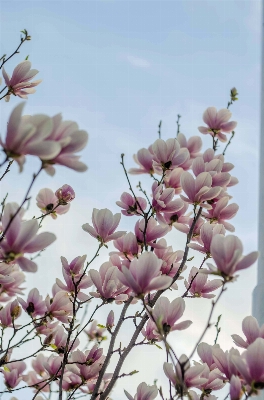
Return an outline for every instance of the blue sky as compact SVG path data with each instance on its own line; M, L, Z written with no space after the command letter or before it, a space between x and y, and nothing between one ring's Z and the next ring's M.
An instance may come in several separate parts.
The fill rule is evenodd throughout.
M51 116L61 111L65 119L74 120L89 133L89 143L82 156L90 169L82 175L58 166L55 178L45 176L36 184L33 195L45 186L56 189L65 183L72 184L77 194L71 212L55 221L45 221L44 228L55 232L59 239L39 260L39 277L31 275L27 277L28 287L36 284L45 295L60 272L59 256L64 255L70 259L83 254L93 255L96 243L82 231L81 224L90 221L93 207L110 209L119 212L115 202L127 187L120 164L120 154L125 153L126 166L133 167L132 155L141 147L147 147L156 140L158 122L162 120L162 138L175 137L177 113L181 114L181 130L187 137L198 134L197 126L202 125L202 113L209 106L226 107L231 87L235 86L239 93L239 101L232 105L233 119L238 121L235 138L225 158L235 164L234 174L239 178L240 184L230 190L234 201L239 203L240 209L234 220L237 235L242 239L246 253L257 249L258 165L258 150L260 127L260 28L261 2L257 1L212 0L208 1L151 1L10 1L0 1L0 53L10 53L19 42L19 30L26 28L32 36L32 41L25 44L20 53L5 66L8 73L28 55L33 67L39 70L38 79L43 79L35 94L29 97L25 110L28 114L45 113ZM222 338L223 347L228 348L233 344L229 334L241 332L241 320L251 312L251 294L256 282L256 267L242 272L238 282L230 287L215 315L223 313ZM10 200L15 201L22 197L33 170L37 170L37 161L29 157L23 174L19 176L15 165L1 188L1 197L8 191ZM198 305L188 302L186 316L195 322L183 336L174 336L176 349L179 339L182 347L188 353L188 341L193 342L205 323L209 303L202 300ZM13 97L8 104L1 102L0 132L4 135L6 122L12 108L21 101ZM123 399L122 386L133 393L133 388L145 377L135 375L115 389L115 400ZM169 240L175 250L180 249L185 237L174 230ZM155 366L163 361L157 349L146 350ZM122 219L121 229L132 230L134 219ZM160 372L158 368L149 375L149 385ZM203 136L205 150L212 145L208 137ZM98 267L107 257L106 250L98 260ZM131 360L132 369L137 367L137 354ZM145 188L150 187L150 181L142 177ZM215 336L213 331L206 336L210 341ZM104 322L105 314L99 314L100 323ZM25 399L20 391L19 400ZM132 178L134 186L139 180Z

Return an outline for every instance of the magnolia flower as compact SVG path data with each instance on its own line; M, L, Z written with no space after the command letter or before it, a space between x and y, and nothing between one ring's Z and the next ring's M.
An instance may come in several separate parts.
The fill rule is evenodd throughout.
M10 93L23 99L27 99L27 94L35 93L35 89L32 88L36 86L43 80L39 80L32 82L29 81L40 71L33 69L31 71L31 61L25 60L17 65L14 70L11 79L5 70L3 66L2 71L6 86L8 87L8 94L4 100L9 101L10 97Z
M187 362L188 359L186 355L182 355L179 359L179 361L176 365L176 369L174 371L173 365L169 363L164 363L163 367L165 374L175 387L181 387L183 395L187 393L187 389L192 387L196 387L197 385L201 385L207 382L208 378L200 377L206 366L198 364L194 366L190 367L189 362ZM186 363L184 367L184 374L183 376L181 365L184 363Z
M25 161L25 155L34 155L41 158L50 159L54 158L59 153L61 148L60 144L47 138L52 130L52 121L50 117L43 115L39 115L22 117L22 111L25 103L20 103L15 107L10 116L7 126L7 132L5 142L1 139L0 142L7 156L14 159L19 165L21 172Z
M179 195L185 202L196 205L201 205L199 206L211 210L212 206L203 202L214 199L221 191L221 187L215 186L217 187L212 187L212 178L210 174L206 172L200 174L194 179L192 175L188 172L183 172L181 176L181 185L184 191L187 196Z
M27 313L33 317L35 317L38 315L43 316L45 313L47 308L45 302L39 292L37 288L33 288L29 293L26 301L19 297L18 298L19 303L21 304L23 308Z
M222 234L218 234L213 237L211 244L210 252L216 264L217 268L213 267L212 265L208 264L211 271L216 274L223 276L227 280L232 280L234 273L242 269L245 269L251 266L257 260L259 253L256 251L252 252L246 256L242 256L243 248L242 244L239 238L233 235L223 236Z
M175 193L175 194L179 194L182 192L181 181L181 176L184 170L180 167L179 167L172 170L167 170L165 174L164 181L165 187L168 188L173 188Z
M137 392L133 398L125 389L124 392L126 396L129 400L152 400L156 398L158 394L158 390L156 385L150 386L149 386L144 382L142 382L137 388Z
M146 231L145 228L145 219L138 220L135 226L135 234L137 238L138 243L142 246L146 243L146 245L149 245L154 248L160 248L161 246L156 243L155 244L156 239L161 237L167 234L170 229L168 226L161 225L157 224L157 222L152 216L148 221ZM144 232L145 230L145 234L144 236Z
M251 344L259 337L264 338L264 324L260 327L258 322L256 318L252 316L248 316L243 319L242 326L243 333L244 333L246 337L246 342L243 338L236 334L231 335L235 344L239 347L245 348L245 349Z
M18 265L14 264L10 264L0 263L0 301L3 302L9 301L12 297L18 294L23 294L24 288L20 286L25 280L25 275L20 269Z
M223 283L221 279L215 279L211 281L207 282L208 277L206 274L202 273L203 270L199 271L196 267L192 267L192 268L189 275L188 281L185 280L185 286L189 293L194 297L212 298L216 296L215 295L209 293L216 290L220 287L221 287Z
M87 335L90 341L95 340L99 343L104 340L105 340L106 337L102 334L106 331L106 328L105 328L98 326L98 322L95 320L93 320L88 329L85 329L84 331Z
M60 204L65 204L65 205L75 199L75 193L73 189L70 185L65 184L55 192L56 197L59 199Z
M163 333L166 335L170 332L176 330L183 330L188 328L192 323L192 321L188 320L179 323L175 324L182 316L184 312L185 308L185 302L181 297L177 298L170 303L169 299L165 297L160 297L157 301L154 307L153 311L149 311L152 315L157 327L156 331Z
M47 232L37 234L39 228L38 221L35 219L23 222L19 213L12 221L5 234L0 246L0 256L2 260L8 263L11 262L16 262L23 271L34 272L37 270L37 264L31 260L24 257L24 253L33 253L42 250L54 242L56 238L54 234ZM3 230L4 232L8 225L11 217L16 213L19 207L17 203L8 203L5 207L2 219Z
M162 261L157 258L156 255L151 252L145 252L137 259L131 261L129 269L123 265L122 270L117 272L117 276L121 282L132 290L135 297L140 297L144 294L149 293L154 290L160 290L169 287L172 282L172 278L161 274L161 267Z
M237 376L232 376L231 380L230 381L230 396L231 400L239 400L243 395L242 386L240 378Z
M213 137L217 137L221 142L227 142L227 136L221 132L229 133L236 128L238 122L232 121L228 122L232 115L232 113L227 109L222 109L217 112L216 107L210 107L205 110L203 116L203 120L207 125L207 127L202 126L198 127L199 131L204 134L209 134Z
M200 173L205 172L209 172L212 177L212 186L218 186L225 187L229 184L231 180L231 176L229 173L225 172L221 172L223 167L223 163L224 162L219 159L215 158L213 159L209 162L205 162L203 158L204 157L198 157L193 160L192 168L193 172L197 177Z
M10 302L4 307L0 310L0 323L2 327L9 327L13 326L14 320L18 318L21 314L21 308L16 298L14 301Z
M132 174L142 174L146 173L152 175L154 172L153 165L153 153L149 150L151 149L141 148L137 153L137 155L134 154L133 159L134 157L134 161L138 164L140 168L130 168L128 172Z
M204 211L203 216L209 219L211 223L216 223L221 224L228 230L232 232L235 230L234 226L226 221L231 219L237 214L239 207L236 203L234 203L227 205L229 200L229 196L224 196L215 203L217 204L213 204L211 209L206 213Z
M252 389L264 389L264 367L263 363L264 355L264 338L257 338L254 342L250 344L245 352L240 356L233 356L232 360L237 369L242 376L246 383L252 387Z
M68 323L69 318L73 311L73 307L71 302L70 302L68 294L64 291L59 291L61 292L56 293L52 300L52 302L49 296L46 297L45 301L47 309L48 315L52 318L50 319L55 318L64 323Z
M137 255L139 251L139 247L136 236L131 232L128 232L130 233L124 235L113 242L114 245L119 252L111 252L110 255L112 255L116 254L123 258L127 258L132 259Z
M236 365L234 361L236 356L240 358L240 354L237 349L232 348L228 351L224 352L220 347L213 347L212 352L213 350L213 356L214 362L217 368L224 374L223 379L226 380L230 380L233 375L238 375L238 371Z
M152 206L156 212L157 220L161 223L166 224L166 219L162 216L165 214L169 214L170 216L176 214L179 210L183 208L184 204L182 200L180 199L173 200L175 193L174 189L170 188L166 189L163 188L163 185L159 185L155 181L152 186L152 197L153 195Z
M122 231L114 232L119 224L121 218L121 214L117 214L113 215L111 211L107 209L98 210L98 209L93 208L92 219L93 227L87 223L82 225L82 229L87 232L92 236L96 238L103 244L118 238L122 236L127 232Z
M4 375L5 385L9 388L11 389L15 387L19 384L22 379L22 374L26 368L26 363L22 361L16 361L6 365L2 371L3 375Z
M177 139L179 143L181 148L185 148L189 151L190 158L182 164L181 163L181 167L185 170L189 169L191 167L193 160L194 159L200 155L200 151L202 147L202 141L200 137L198 136L193 136L191 137L187 140L184 134L180 133L177 135Z
M200 233L200 240L202 241L203 245L201 246L195 243L192 243L188 244L188 247L198 251L202 253L204 253L208 256L210 256L210 250L211 244L213 237L217 234L225 234L225 229L223 225L219 224L211 224L208 222L201 226Z
M59 200L55 193L50 189L49 188L45 188L40 190L36 198L37 202L37 206L41 209L42 213L50 215L53 219L57 219L57 215L61 215L66 213L68 212L70 208L70 204L63 205L59 205Z
M115 203L124 210L121 210L122 214L128 216L138 215L142 215L142 209L143 211L147 208L147 203L145 199L141 197L137 197L136 199L130 194L126 192L124 192L121 196L120 200Z
M110 302L114 301L118 304L120 304L128 299L128 295L124 293L127 291L127 286L125 286L119 281L118 276L118 268L114 266L109 262L105 262L100 266L99 272L93 269L90 270L89 273L92 281L97 288L97 292L89 292L94 297L100 297L104 300L110 303Z
M179 166L185 162L189 157L189 153L187 149L181 149L179 144L176 139L168 139L165 143L165 141L161 139L157 139L151 147L153 154L153 166L156 171L159 172L162 170L164 171L175 168Z
M72 121L62 121L62 117L59 113L52 118L53 128L49 135L47 139L57 143L60 149L58 153L52 157L39 157L42 159L45 170L50 176L55 174L54 164L57 164L65 166L79 172L83 172L87 170L87 165L79 161L80 156L78 156L74 153L81 151L86 145L88 140L88 133L83 130L79 130L77 123Z

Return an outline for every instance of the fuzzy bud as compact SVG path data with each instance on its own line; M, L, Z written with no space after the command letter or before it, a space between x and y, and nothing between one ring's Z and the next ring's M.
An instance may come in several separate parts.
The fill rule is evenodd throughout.
M114 326L114 314L113 310L111 310L108 315L107 318L106 322L106 326L109 330L110 329Z

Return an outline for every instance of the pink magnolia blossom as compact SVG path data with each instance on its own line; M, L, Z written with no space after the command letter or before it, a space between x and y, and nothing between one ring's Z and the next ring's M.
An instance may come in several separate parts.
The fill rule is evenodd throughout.
M197 347L197 352L202 362L203 363L207 364L207 365L211 371L212 370L216 369L216 366L214 361L213 354L214 349L219 349L219 345L217 344L216 344L212 346L204 342L201 342Z
M224 161L224 156L221 154L216 155L214 150L212 148L208 148L203 154L202 156L205 164L208 163L212 162L211 161L216 159L221 161L222 162L221 173L227 173L231 171L234 167L235 166L231 163L227 162ZM231 178L229 182L226 186L229 187L234 185L238 183L238 179L235 177L231 176Z
M120 250L117 252L110 252L110 256L116 254L123 258L130 259L130 260L137 256L139 252L139 247L136 236L131 232L130 232L115 240L114 241L113 243L117 250Z
M92 286L92 282L90 276L85 275L83 267L86 259L86 255L81 257L76 257L69 265L67 259L61 256L62 266L62 272L64 279L65 285L60 279L56 278L56 283L59 288L60 289L69 293L74 298L76 288L76 284L78 283L77 288L77 298L81 301L85 301L90 297L81 290L86 289L91 286Z
M219 159L214 159L209 162L205 162L203 158L204 157L198 157L193 160L192 168L193 172L197 177L200 173L207 172L212 176L212 186L218 186L225 187L229 184L231 180L231 176L230 174L226 172L222 172L223 164L223 162Z
M122 266L122 272L120 271L117 272L117 276L121 282L132 290L135 297L140 297L144 294L149 293L154 290L158 290L168 288L172 282L172 278L161 274L161 267L162 261L157 258L156 255L151 252L145 252L137 259L132 260L129 269L125 266Z
M176 213L172 214L164 214L163 216L166 223L170 228L171 229L173 225L177 230L186 229L186 224L189 224L190 219L190 215L192 215L192 212L186 213L189 207L189 204L184 202L184 206Z
M62 389L65 391L70 391L76 389L76 387L77 387L81 386L82 382L82 378L79 376L79 372L78 370L78 374L76 374L72 372L67 370L67 366L66 369L66 371L63 376L62 385Z
M211 371L207 365L204 365L204 369L201 375L201 378L206 378L208 382L206 382L196 385L197 388L205 392L209 392L218 390L222 389L225 385L225 383L222 378L219 370L217 369ZM195 365L200 365L200 364L195 362Z
M224 352L220 347L214 347L213 350L213 358L216 366L223 375L223 379L226 380L230 380L233 375L238 375L238 371L235 362L234 364L235 357L240 357L240 353L236 349L232 348L228 351Z
M179 211L184 205L183 201L180 199L173 200L175 192L173 188L163 189L163 185L159 185L155 181L152 186L152 194L153 198L152 202L152 206L156 213L157 220L161 223L167 224L163 216L165 214L173 215Z
M250 344L245 352L240 356L233 356L233 362L239 372L242 376L246 383L256 390L264 388L264 367L263 363L264 355L264 338L257 338L254 342Z
M43 115L39 115L22 117L22 111L25 103L20 103L15 107L10 116L7 126L7 132L5 142L1 139L0 142L7 156L13 158L19 165L21 172L25 161L25 155L34 155L43 158L50 159L55 157L59 152L61 148L60 144L53 140L49 140L48 137L52 129L52 121L50 117Z
M73 189L70 185L65 184L55 192L56 197L59 199L60 203L61 204L68 203L75 199L75 193Z
M167 241L163 238L156 243L161 246L158 248L154 249L154 253L162 262L161 270L162 274L168 275L169 276L174 277L177 272L179 267L180 267L180 262L183 258L184 252L180 250L173 252L172 246L167 246ZM182 279L182 277L179 277L178 280Z
M96 378L88 381L85 386L80 387L80 390L84 393L92 394L94 390L97 380ZM105 389L106 389L113 375L112 373L105 373L103 376L103 378L98 391L99 393L103 393ZM96 398L96 400L99 400L99 396L100 398L99 394Z
M105 340L105 336L102 334L106 332L106 328L103 328L98 326L98 322L95 320L90 324L89 328L84 330L84 331L87 335L90 341L95 340L99 343L104 340Z
M53 157L45 158L47 157L41 157L46 171L49 175L54 175L55 171L54 164L62 165L79 172L83 172L87 170L87 166L83 162L79 161L80 156L78 156L74 153L76 153L83 149L86 145L88 140L88 136L87 132L83 130L79 130L77 123L72 121L62 121L62 117L59 113L52 118L53 128L47 139L52 141L58 144L60 151Z
M121 210L122 214L128 216L138 215L142 215L142 209L143 211L147 208L147 203L145 199L141 197L137 197L135 201L135 199L130 193L124 192L121 196L121 201L117 201L116 204L124 210Z
M35 69L31 69L31 62L27 60L20 62L14 69L11 79L3 67L2 69L3 77L9 93L4 100L9 101L10 95L11 94L27 100L27 95L35 93L35 89L32 88L36 86L43 80L38 80L33 82L29 82L39 71Z
M39 292L37 288L33 288L29 293L26 301L19 297L18 298L19 303L21 304L23 309L30 315L35 318L38 315L43 316L47 310L45 302Z
M201 246L197 244L193 243L188 244L188 247L194 250L196 250L209 256L210 256L210 250L211 244L213 237L217 234L221 234L225 235L225 229L223 225L219 224L215 225L216 224L211 224L209 222L202 224L200 231L200 241L201 241L203 245Z
M137 388L137 392L134 397L129 394L125 389L124 392L126 396L129 400L152 400L156 398L158 394L158 389L156 385L150 386L148 386L145 382L141 382Z
M194 218L182 218L182 223L180 223L178 222L173 224L177 230L186 234L188 234L189 233L193 223ZM191 240L199 243L202 245L203 243L200 236L201 232L201 229L205 222L203 218L201 217L196 221Z
M146 245L150 245L154 248L160 248L161 246L155 243L156 239L157 239L167 234L170 229L168 226L161 225L157 224L157 222L152 216L148 221L148 222L145 234L145 239L144 241L145 219L138 220L135 226L135 234L137 238L138 243L142 246L144 245L144 242L146 242Z
M70 208L70 204L62 205L58 205L59 201L57 197L54 192L50 189L49 188L45 188L40 190L36 198L37 202L37 205L41 210L43 214L49 214L53 219L57 219L57 215L61 215L66 213L68 212Z
M234 226L226 221L232 218L237 214L239 207L236 203L234 203L227 205L229 200L229 197L225 196L218 200L207 213L205 212L204 211L203 216L210 220L211 223L216 223L224 225L224 227L228 230L232 232L235 230Z
M184 134L180 133L177 135L177 139L179 143L181 148L186 148L190 154L190 158L185 161L181 166L184 170L188 170L191 166L194 159L200 155L200 151L202 147L202 141L200 137L198 136L193 136L191 137L187 140Z
M196 387L197 385L201 385L207 382L208 379L200 376L204 370L205 366L198 364L194 366L190 367L189 361L184 365L184 377L182 371L181 364L185 363L188 359L186 355L182 355L179 359L179 361L176 365L176 369L174 371L173 365L169 363L164 363L163 367L165 374L175 387L182 387L182 393L185 394L187 393L187 389L192 387Z
M32 359L32 366L35 372L42 377L45 378L47 377L47 373L45 370L44 365L44 361L45 361L49 358L42 353L38 353L34 359Z
M199 205L199 206L207 209L211 209L213 207L209 204L203 202L214 199L221 191L221 186L212 187L212 177L208 172L204 172L200 174L194 179L190 173L185 171L181 176L181 185L184 191L187 196L179 195L185 202L195 205Z
M153 153L149 150L151 149L141 148L137 153L137 155L134 154L133 159L134 157L134 161L138 164L140 168L132 168L127 171L131 174L142 174L146 173L152 175L154 172L153 165Z
M61 257L62 266L64 271L70 276L74 276L81 275L83 272L84 268L84 264L87 257L86 255L82 256L79 256L75 258L69 263L65 257Z
M164 181L165 187L168 188L173 188L175 193L175 194L179 194L182 192L181 181L181 176L184 170L180 167L179 167L172 170L167 170L165 174Z
M149 342L154 343L158 341L161 341L162 339L161 335L157 332L157 328L155 322L151 319L149 319L147 323L141 332L142 334Z
M239 238L233 235L224 236L220 234L218 234L213 237L211 244L210 252L216 264L217 268L216 270L213 266L209 266L213 273L223 276L227 280L232 279L235 272L249 267L257 260L259 253L256 251L252 252L246 256L242 256L243 248L242 244Z
M28 386L34 387L34 392L43 387L42 391L45 392L49 392L50 390L49 385L47 385L44 387L43 379L42 377L38 377L35 371L29 371L27 374L23 375L23 381L25 381L26 382ZM39 400L43 400L42 396ZM37 396L36 400L39 398ZM48 376L47 377L48 379Z
M208 282L207 281L208 277L207 275L202 273L202 270L199 271L196 267L192 267L192 268L189 275L188 281L185 280L185 286L187 290L188 288L189 293L194 297L212 298L216 296L215 295L210 293L216 290L220 287L221 287L223 283L221 279L215 279Z
M240 378L237 376L232 376L231 380L230 381L230 396L231 400L239 400L243 395L242 386Z
M243 338L236 334L231 335L233 339L235 344L239 347L245 348L245 349L258 338L264 338L264 324L260 327L258 322L256 318L252 316L248 316L243 319L242 326L243 333L244 333L246 337L245 341Z
M3 302L9 301L12 297L18 294L23 294L24 288L20 286L25 280L25 275L20 269L18 265L14 264L10 264L0 263L0 301Z
M110 262L105 262L100 266L99 272L93 269L92 268L89 272L90 277L97 289L97 292L89 292L92 296L101 298L109 303L114 301L118 304L120 304L128 299L128 295L125 293L127 290L127 286L125 286L119 281L118 276L118 267L112 266Z
M122 236L127 232L122 231L114 232L119 224L121 218L121 214L117 214L113 215L111 211L107 209L98 210L98 209L93 208L92 219L93 227L87 223L82 225L82 229L87 232L92 236L96 238L103 244L116 239Z
M72 304L69 299L68 293L64 291L59 291L61 292L56 293L52 301L48 295L45 300L48 314L51 319L55 318L64 323L68 323L68 321L73 311L73 307Z
M207 127L202 126L198 127L199 131L204 134L209 134L213 137L215 136L222 142L227 142L227 136L221 132L229 133L236 128L238 122L232 121L228 122L232 115L232 113L227 109L222 109L217 112L216 107L210 107L205 110L203 116L203 120L207 125Z
M152 312L152 316L157 327L157 331L162 333L165 335L172 331L179 330L183 330L188 328L192 323L192 321L188 320L180 322L176 324L176 323L182 316L184 312L185 308L185 301L180 297L177 298L170 303L169 299L165 297L160 297L157 301Z
M52 354L49 358L44 360L43 365L45 369L50 377L59 376L61 375L61 357L58 355L56 355Z
M37 264L34 262L24 257L24 253L33 253L42 250L54 242L56 238L54 234L47 232L37 234L39 227L37 220L22 221L21 216L18 214L13 220L6 233L4 239L1 243L0 248L0 258L7 263L12 262L16 262L23 271L34 272L37 270ZM19 206L17 203L8 203L5 207L2 219L3 230L5 230L11 218L16 212Z
M153 167L156 172L160 172L160 170L167 171L165 170L173 169L179 166L185 162L189 157L189 153L187 149L181 149L179 144L176 139L169 139L165 142L163 139L158 139L152 144L151 148L153 153Z
M21 314L21 308L17 300L18 299L16 299L11 302L7 303L7 305L0 310L0 325L3 327L8 327L13 326L14 320L18 318Z
M59 354L64 354L68 337L68 331L66 334L66 332L62 326L59 326L54 332L54 336L49 342L50 346ZM75 341L71 340L69 343L69 349L70 347L72 351L73 350L79 345L79 341L78 337Z
M15 387L19 384L22 379L22 374L26 368L26 363L22 361L18 361L7 364L2 371L2 372L4 376L5 385L9 388L11 389Z

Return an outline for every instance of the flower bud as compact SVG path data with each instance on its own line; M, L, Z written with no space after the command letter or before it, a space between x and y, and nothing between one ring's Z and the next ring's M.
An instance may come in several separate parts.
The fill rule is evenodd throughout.
M114 314L113 310L111 310L108 315L107 318L106 322L106 326L109 330L110 329L114 326Z
M237 96L238 94L237 90L235 87L231 89L230 94L231 100L234 101L238 100Z
M75 198L75 193L73 189L70 185L65 184L55 192L55 196L56 195L60 202L60 204L64 204L65 205L70 202Z

